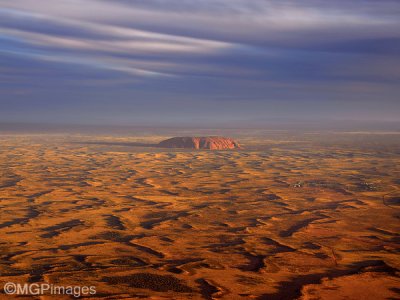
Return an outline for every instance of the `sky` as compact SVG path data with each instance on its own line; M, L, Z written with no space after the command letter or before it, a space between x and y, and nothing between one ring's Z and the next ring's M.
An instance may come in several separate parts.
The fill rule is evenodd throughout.
M400 121L400 0L338 0L334 1L318 0L129 0L0 0L0 122L29 122L91 124L144 124L148 125L195 124L261 124L270 120Z

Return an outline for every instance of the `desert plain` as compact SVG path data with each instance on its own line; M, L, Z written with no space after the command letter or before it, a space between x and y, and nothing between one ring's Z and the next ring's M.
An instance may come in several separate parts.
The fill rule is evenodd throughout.
M241 134L236 137L244 147L240 150L224 151L165 149L148 146L170 136L154 135L133 136L58 134L2 134L0 138L0 282L42 283L95 286L97 292L91 299L313 299L400 299L400 146L399 134L346 133L290 133L277 131L255 135ZM19 298L27 300L27 296L10 296L1 291L0 299ZM54 295L28 296L33 299L54 299ZM74 298L66 295L56 299Z

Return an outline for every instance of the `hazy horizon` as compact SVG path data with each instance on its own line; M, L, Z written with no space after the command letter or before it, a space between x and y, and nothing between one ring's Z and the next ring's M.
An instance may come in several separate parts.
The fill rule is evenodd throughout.
M135 130L133 129L175 130L178 132L184 130L199 130L203 129L208 130L245 130L286 131L336 131L340 132L357 131L364 131L379 132L383 131L394 132L400 132L400 121L376 121L332 120L323 120L319 119L313 120L287 119L272 119L268 120L255 120L252 122L245 121L215 122L154 122L106 123L83 123L61 122L23 122L13 121L15 122L0 121L0 133L6 131L26 132L33 131L39 132L56 131L75 131L75 132L91 130L98 132Z

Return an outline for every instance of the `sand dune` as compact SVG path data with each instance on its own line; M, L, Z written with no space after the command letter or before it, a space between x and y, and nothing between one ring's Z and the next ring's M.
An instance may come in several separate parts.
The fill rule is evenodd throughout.
M239 152L182 151L142 148L135 146L77 143L63 137L2 136L0 152L0 278L1 282L48 282L60 284L81 284L97 286L97 299L141 298L146 299L392 299L398 298L399 250L399 183L400 161L399 153L392 149L382 153L373 148L353 149L348 147L318 148L302 144L294 146L247 147Z

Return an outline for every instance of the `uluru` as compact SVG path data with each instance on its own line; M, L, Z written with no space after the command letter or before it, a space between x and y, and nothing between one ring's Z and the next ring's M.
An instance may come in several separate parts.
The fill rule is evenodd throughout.
M176 148L197 149L219 150L236 149L240 149L239 143L233 139L225 137L215 136L207 136L205 137L175 137L162 141L158 145L159 147L170 148Z

